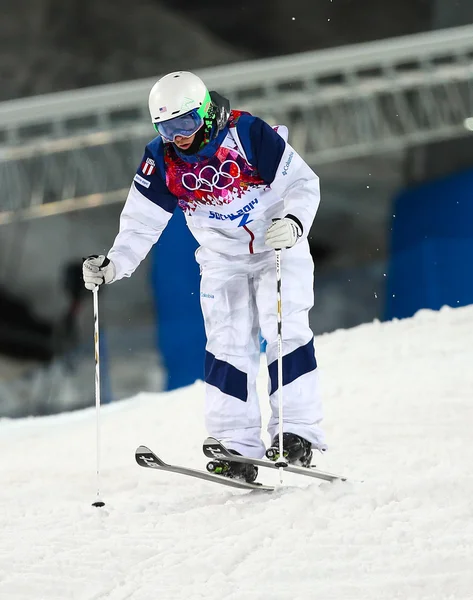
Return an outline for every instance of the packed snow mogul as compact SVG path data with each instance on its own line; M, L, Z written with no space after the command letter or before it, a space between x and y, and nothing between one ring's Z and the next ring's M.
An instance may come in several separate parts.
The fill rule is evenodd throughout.
M287 141L287 129L283 126L272 127L261 119L246 112L230 109L229 101L215 92L210 92L197 75L182 71L168 74L157 81L149 94L149 107L153 124L159 135L148 144L133 180L120 220L119 232L107 256L88 256L83 265L84 285L89 289L130 276L157 241L177 206L184 211L188 227L199 243L196 258L201 270L201 302L207 339L205 365L206 399L206 425L209 433L233 452L259 459L266 454L261 435L261 417L256 385L260 355L260 333L267 343L268 383L272 415L268 427L272 443L265 456L273 460L279 459L277 373L277 319L275 249L283 249L281 260L283 342L284 454L289 463L310 466L313 449L326 449L321 425L322 411L313 336L307 316L313 304L313 265L307 238L320 201L318 177ZM251 465L221 461L221 475L254 481L258 469Z

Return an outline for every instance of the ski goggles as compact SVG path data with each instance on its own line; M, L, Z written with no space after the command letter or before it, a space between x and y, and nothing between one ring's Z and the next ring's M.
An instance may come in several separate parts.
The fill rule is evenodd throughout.
M173 142L177 136L190 137L196 133L201 128L204 123L203 117L199 113L197 107L188 113L160 123L155 123L155 128L160 135L167 140Z

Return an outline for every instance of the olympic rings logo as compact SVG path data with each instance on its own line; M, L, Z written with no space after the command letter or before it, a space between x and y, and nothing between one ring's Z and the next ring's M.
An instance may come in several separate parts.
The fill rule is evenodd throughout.
M228 188L233 185L235 181L240 177L241 173L239 165L234 160L225 160L220 166L219 171L211 165L205 166L200 172L198 176L193 173L187 173L182 176L182 183L184 187L190 191L197 191L212 192L216 189L221 190Z

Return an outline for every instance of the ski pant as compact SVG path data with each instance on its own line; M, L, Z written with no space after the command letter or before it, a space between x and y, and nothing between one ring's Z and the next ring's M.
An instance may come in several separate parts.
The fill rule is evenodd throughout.
M265 340L269 375L268 384L271 413L268 429L271 439L277 434L279 426L278 410L277 373L278 339L277 330L276 258L274 250L242 256L229 256L200 247L195 255L201 269L201 303L207 338L205 366L206 405L205 416L207 432L230 448L247 456L258 458L264 456L265 446L261 438L261 416L256 384L260 361L260 333ZM323 433L320 426L322 411L313 336L309 326L308 313L313 304L313 263L307 241L301 241L296 246L281 252L283 365L283 431L297 434L310 441L314 448L325 448Z

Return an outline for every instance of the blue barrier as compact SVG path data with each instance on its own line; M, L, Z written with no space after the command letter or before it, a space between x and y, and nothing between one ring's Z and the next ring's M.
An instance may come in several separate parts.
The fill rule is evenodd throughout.
M467 171L404 191L395 199L393 207L391 247L387 286L385 319L410 317L421 308L439 309L445 305L454 307L473 304L473 171Z
M151 284L153 289L156 312L157 340L158 350L167 374L165 389L170 390L189 385L204 377L205 344L206 340L202 314L200 307L200 279L199 268L194 258L194 253L198 245L188 229L183 213L177 209L160 239L151 252Z

